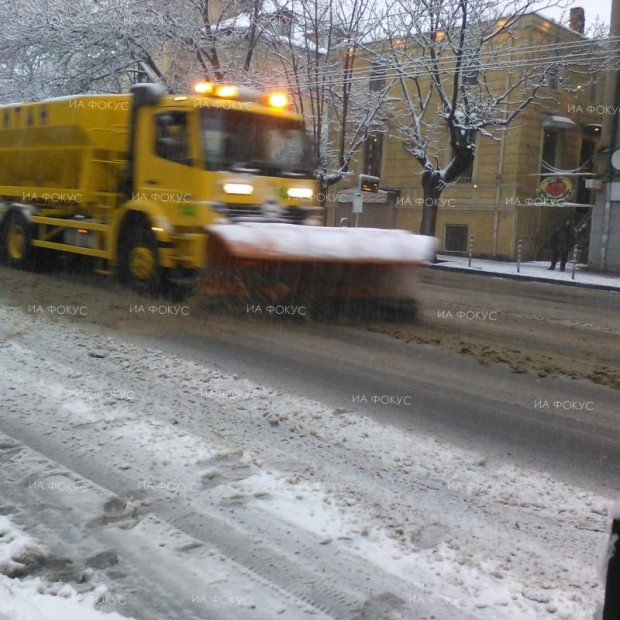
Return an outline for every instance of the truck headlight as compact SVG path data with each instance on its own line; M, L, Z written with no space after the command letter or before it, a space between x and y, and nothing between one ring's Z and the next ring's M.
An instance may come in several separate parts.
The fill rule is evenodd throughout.
M241 195L250 195L253 193L254 189L253 185L246 183L231 182L223 183L223 191L228 194Z
M299 187L292 187L287 189L287 194L289 199L309 199L313 197L314 193L313 188Z

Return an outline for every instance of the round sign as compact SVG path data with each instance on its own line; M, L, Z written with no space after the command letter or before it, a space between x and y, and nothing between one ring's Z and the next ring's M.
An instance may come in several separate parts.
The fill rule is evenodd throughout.
M553 176L542 179L537 192L539 198L555 202L568 200L571 197L573 189L571 181L567 177L557 176Z
M611 163L613 167L617 170L620 170L620 150L616 150L613 154L611 158Z

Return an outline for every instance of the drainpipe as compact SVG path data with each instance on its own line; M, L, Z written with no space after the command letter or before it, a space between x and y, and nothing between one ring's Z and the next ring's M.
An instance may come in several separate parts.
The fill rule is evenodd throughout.
M498 235L499 227L499 202L501 191L501 185L503 178L504 159L505 155L506 137L506 133L504 130L502 137L500 149L500 155L498 167L498 172L496 184L496 195L494 212L493 231L493 257L497 256ZM508 75L506 73L505 78L505 87L508 91L510 86ZM516 189L512 189L513 209L514 209ZM513 47L511 44L510 49L510 60L512 63L513 57ZM513 239L516 233L514 228L515 220L513 216ZM507 104L504 108L505 115L509 114Z
M611 192L612 182L611 179L605 184L605 202L603 220L601 239L600 258L600 269L605 272L607 265L607 248L609 237L609 231L611 215Z
M607 248L609 240L609 233L611 217L611 191L616 173L611 163L611 158L616 150L618 142L618 113L612 115L611 132L609 138L609 151L607 163L607 180L605 190L605 201L601 239L600 258L600 269L605 270L607 266ZM616 36L620 35L620 2L617 0L612 0L610 36ZM620 102L620 71L616 71L612 74L615 81L614 96L613 103L609 102L608 97L605 103L618 106ZM616 56L618 56L618 51L616 48Z
M498 230L499 224L499 201L501 192L500 189L503 176L503 168L506 138L506 133L503 131L500 149L500 155L498 167L498 173L496 179L496 193L493 224L493 257L497 257Z
M618 117L617 112L612 118L610 141L610 151L609 156L607 182L605 185L605 203L601 238L600 259L600 266L601 270L605 270L607 266L607 250L611 217L611 191L616 175L615 170L611 164L611 157L617 149ZM617 106L620 101L620 71L616 71L614 76L615 82L614 106Z

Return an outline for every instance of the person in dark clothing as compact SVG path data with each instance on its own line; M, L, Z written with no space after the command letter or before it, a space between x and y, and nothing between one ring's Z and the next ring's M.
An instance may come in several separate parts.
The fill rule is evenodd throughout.
M554 270L559 259L560 261L560 271L564 272L569 253L575 244L575 235L570 220L565 220L562 226L558 227L552 235L551 240L552 252L553 252L551 264L548 270Z

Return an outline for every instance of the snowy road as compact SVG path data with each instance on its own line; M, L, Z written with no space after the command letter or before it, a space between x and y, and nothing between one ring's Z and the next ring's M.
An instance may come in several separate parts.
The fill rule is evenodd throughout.
M405 429L385 406L383 419L364 416L361 395L375 393L374 386L358 386L358 402L340 409L165 351L99 333L76 320L50 320L49 316L6 306L0 308L0 389L3 395L0 423L0 507L13 523L40 543L46 553L26 555L20 575L24 584L36 577L68 583L79 596L128 617L202 619L254 618L433 619L474 618L487 619L587 618L603 595L595 569L606 538L612 497L503 455L439 440L417 428ZM451 390L467 393L467 363L445 369ZM374 335L376 368L388 362L384 335ZM435 368L419 364L417 381L430 380ZM497 385L498 404L515 386ZM347 363L355 364L360 352L353 349ZM319 340L317 344L329 359L330 348ZM599 387L599 409L608 388ZM0 619L3 603L0 581Z

